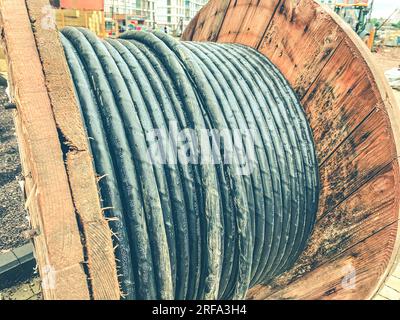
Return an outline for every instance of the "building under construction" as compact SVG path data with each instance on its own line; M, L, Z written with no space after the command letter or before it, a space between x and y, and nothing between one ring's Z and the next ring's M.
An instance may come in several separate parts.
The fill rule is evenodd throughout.
M56 14L59 28L68 25L85 27L90 29L100 36L117 36L122 32L129 30L156 29L165 30L169 33L179 36L191 20L196 14L209 0L112 0L111 0L52 0L51 3L54 7L59 9Z
M182 32L184 28L208 0L189 0L185 1L181 0L104 0L104 11L107 16L113 16L127 15L132 20L136 20L143 21L148 26L153 28L160 27L166 27L173 32L178 31L178 34Z

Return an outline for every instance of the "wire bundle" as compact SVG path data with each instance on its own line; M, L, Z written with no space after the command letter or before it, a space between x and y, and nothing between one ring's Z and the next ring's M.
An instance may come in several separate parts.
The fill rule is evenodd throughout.
M319 193L318 166L311 132L302 108L288 83L268 59L252 49L234 44L180 42L163 33L128 32L119 39L101 40L87 30L67 27L61 31L61 38L90 141L96 172L103 177L99 183L103 206L114 235L115 253L123 296L128 299L243 299L252 286L270 281L291 267L305 248L315 222ZM252 174L238 174L233 165L217 164L151 163L145 159L150 143L148 133L155 129L166 129L170 123L175 123L179 132L187 128L229 130L248 128L253 133L255 158ZM234 153L231 157L238 158L240 153Z

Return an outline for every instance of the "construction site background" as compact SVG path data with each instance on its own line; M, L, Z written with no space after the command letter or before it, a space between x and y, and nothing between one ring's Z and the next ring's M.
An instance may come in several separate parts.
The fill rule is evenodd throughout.
M57 24L62 27L69 25L86 27L90 29L100 36L117 36L122 32L129 30L163 30L174 36L180 36L187 25L201 8L209 1L207 0L51 0L51 5L57 9Z

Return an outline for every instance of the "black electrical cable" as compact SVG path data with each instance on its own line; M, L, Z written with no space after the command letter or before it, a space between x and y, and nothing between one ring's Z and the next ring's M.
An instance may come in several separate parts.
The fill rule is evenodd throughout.
M237 69L233 67L231 62L226 60L215 52L208 51L209 57L215 64L214 68L219 68L223 74L229 85L225 87L231 87L237 99L240 109L237 114L243 113L246 119L244 125L256 131L257 135L255 140L258 153L258 161L260 166L265 162L269 163L269 168L263 167L264 176L263 183L267 182L269 177L273 180L264 189L266 193L265 198L270 199L276 198L275 204L270 210L279 213L274 219L275 232L274 233L275 239L271 239L271 242L279 242L281 237L283 216L281 213L282 209L276 210L276 208L284 208L285 202L282 195L289 193L287 188L285 193L283 187L288 185L286 171L281 171L279 165L285 166L286 162L282 150L274 148L265 148L265 144L272 145L278 136L276 130L271 134L270 130L274 128L273 121L270 121L270 126L267 126L261 114L257 103L252 92L247 86L243 78L243 70ZM267 262L261 260L262 256L258 256L259 264ZM202 48L203 52L207 52L207 48ZM267 232L272 235L272 229ZM264 250L268 254L271 250ZM258 107L254 110L251 106ZM263 244L269 244L266 240ZM269 130L262 130L267 127ZM254 267L258 266L254 263ZM279 162L279 155L281 160Z
M194 55L194 61L202 68L207 80L213 88L213 93L217 99L228 125L229 129L238 129L241 127L246 127L246 123L236 121L235 116L231 109L230 104L235 104L234 100L228 101L230 95L224 92L224 87L219 84L225 82L223 78L218 79L213 75L213 71L206 68L202 63L200 59ZM223 294L226 289L229 280L231 276L232 267L234 256L234 250L232 250L235 242L231 240L234 235L230 233L234 231L234 226L230 229L225 228L225 233L228 233L228 237L226 238L224 254L225 258L223 265L220 287L221 298L225 297ZM257 193L261 190L254 191L254 196L252 191L258 188L255 186L260 186L258 189L262 189L262 186L258 167L256 167L251 176L244 176L243 178L246 188L248 199L252 199L252 203L255 196L261 197L261 201L256 202L260 207L255 209L254 217L256 213L263 218L264 216L264 203L261 196ZM259 237L263 237L263 230L264 222L256 224L255 221L253 222L254 228L262 227L262 229L257 229L255 238ZM251 184L251 180L254 180L255 187ZM228 215L227 220L233 220ZM201 57L205 60L206 60L206 57Z
M284 108L270 108L279 102L272 99L272 97L267 95L269 89L264 85L263 87L264 82L257 78L256 70L252 69L244 58L239 62L240 56L232 55L233 59L229 59L241 70L241 74L254 95L258 105L267 105L269 108L253 108L255 111L260 110L258 117L264 116L266 122L272 127L271 122L275 122L275 126L276 132L272 134L272 137L280 137L283 143L283 151L280 160L279 167L283 183L287 183L289 192L283 192L283 205L287 204L286 208L282 209L288 213L283 216L283 226L282 235L280 238L280 244L276 252L276 256L272 257L270 266L271 270L280 260L285 251L288 243L293 243L293 239L290 238L292 232L297 229L296 209L300 200L297 198L302 196L303 188L300 188L295 184L300 182L301 173L297 178L296 174L300 169L298 166L296 169L296 162L299 157L299 150L293 145L294 135L293 130L291 126L286 126L284 119L285 114L281 112ZM228 51L223 51L218 49L223 59L232 54ZM288 161L290 156L295 161ZM244 64L247 68L242 68ZM252 106L256 105L253 101ZM271 110L270 114L266 113Z
M160 101L162 113L156 106L149 106L154 110L154 114L159 117L164 117L165 124L161 118L160 123L157 123L157 128L166 128L166 123L175 123L180 131L187 126L186 121L182 115L178 117L175 112L180 104L169 78L156 56L145 47L139 43L131 44L133 43L121 41L128 50L130 54L126 54L125 59L129 64L129 59L137 59L139 64L143 69ZM199 282L201 259L201 242L200 219L200 210L199 203L201 203L201 194L197 195L195 191L194 180L190 171L191 168L187 166L181 166L178 162L178 166L182 178L181 182L182 184L181 190L184 195L185 201L187 205L187 215L189 231L190 263L189 291L187 297L192 299L196 298ZM133 71L134 76L139 76L138 81L143 80L140 76L140 72ZM119 46L115 40L108 40L114 42L114 46ZM182 190L187 190L186 194ZM176 144L172 147L176 148ZM178 181L178 188L180 182Z
M102 203L112 231L122 295L125 299L244 299L250 287L269 282L292 266L304 250L315 223L319 194L318 165L311 131L302 107L286 80L266 58L254 50L241 45L207 43L179 42L164 33L129 32L116 39L101 40L85 29L68 27L62 30L61 37L87 132L99 181ZM158 162L149 152L153 146L159 146L158 152L164 162ZM202 162L206 154L213 162ZM180 161L182 153L188 161ZM238 148L236 139L242 142Z

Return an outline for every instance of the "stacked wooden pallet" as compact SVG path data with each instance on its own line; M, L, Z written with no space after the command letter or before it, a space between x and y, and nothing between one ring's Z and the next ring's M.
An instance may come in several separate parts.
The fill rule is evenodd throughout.
M72 9L56 9L56 22L59 29L60 29L66 26L83 27L89 29L101 37L104 37L105 33L105 25L104 12L102 11L76 10Z

